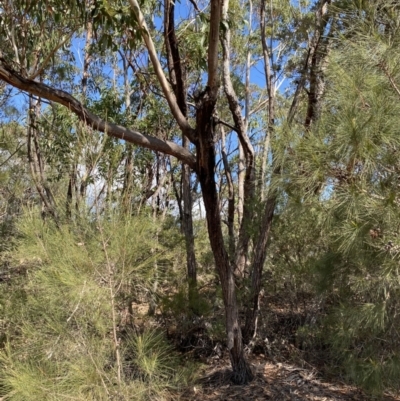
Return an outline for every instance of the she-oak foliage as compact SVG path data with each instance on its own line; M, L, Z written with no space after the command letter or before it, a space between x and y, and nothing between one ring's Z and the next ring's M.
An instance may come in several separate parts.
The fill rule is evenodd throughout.
M109 400L115 398L123 400L137 400L170 399L172 391L176 391L189 380L192 372L184 367L161 333L149 328L139 332L131 318L130 306L145 288L151 288L151 283L154 278L153 266L155 257L168 261L171 253L154 242L156 228L143 218L100 220L93 222L81 223L79 227L62 227L58 229L52 224L44 224L34 211L28 211L20 224L21 244L13 262L27 266L27 276L19 282L19 291L3 288L1 300L2 311L9 308L14 312L3 315L9 326L7 335L10 342L5 344L0 360L0 391L11 400L57 400L68 398L79 400Z
M329 65L326 71L326 89L320 119L313 129L302 138L294 138L295 155L288 164L288 188L294 202L288 201L285 220L290 222L290 213L296 211L315 224L309 240L315 242L300 252L303 261L313 275L316 287L324 297L326 317L320 322L320 339L328 348L333 361L339 361L347 376L370 391L379 393L388 388L399 388L400 359L399 314L399 271L400 253L399 230L400 225L399 170L398 153L400 146L399 114L400 110L400 92L397 85L400 81L399 35L400 23L399 11L382 1L381 8L372 6L365 11L355 10L342 18L341 22L349 26L342 37L338 37L329 56ZM366 13L365 20L356 22L357 11ZM288 226L289 232L296 228ZM300 205L295 203L301 197Z

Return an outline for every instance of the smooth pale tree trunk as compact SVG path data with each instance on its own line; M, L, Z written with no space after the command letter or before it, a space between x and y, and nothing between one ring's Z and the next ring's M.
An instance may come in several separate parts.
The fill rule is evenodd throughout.
M252 262L250 290L250 295L247 300L245 324L243 334L245 343L247 343L256 335L259 310L259 300L262 283L262 275L264 264L266 259L267 247L269 235L272 224L277 198L277 193L276 189L272 189L268 195L267 200L265 201L262 219L259 229L259 235L256 244ZM262 0L260 6L260 20L261 40L263 52L264 68L268 97L268 128L267 137L269 138L274 133L275 125L275 86L271 69L271 64L273 64L272 49L267 44L265 24L266 20L265 12L266 2ZM280 166L275 166L272 176L277 176L280 171Z

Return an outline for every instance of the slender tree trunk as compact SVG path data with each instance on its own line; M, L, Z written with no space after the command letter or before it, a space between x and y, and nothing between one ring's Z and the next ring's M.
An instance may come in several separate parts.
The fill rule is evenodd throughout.
M244 223L248 220L244 218L245 192L244 188L246 172L245 163L245 156L242 145L239 142L239 151L238 174L238 199L237 206L238 224L240 228L239 241L236 249L235 272L235 276L239 278L243 278L246 264L247 253L245 244L241 245L244 241L241 239L245 236L244 232L248 230L249 227L244 227Z
M235 242L234 225L235 203L235 196L233 180L231 170L230 168L226 150L226 136L225 131L223 126L221 124L220 128L221 132L222 157L228 188L228 213L227 220L229 240L229 253L231 264L235 264Z
M268 131L265 135L264 141L262 147L261 169L260 176L260 198L263 203L265 201L266 189L265 191L266 181L267 166L269 150L270 142L270 134Z
M194 313L199 313L198 306L197 275L197 265L196 261L192 210L192 198L190 180L190 167L185 164L182 164L182 194L183 206L182 229L185 239L186 254L187 262L187 268L189 292L189 306ZM183 135L183 147L189 150L189 140Z
M39 119L41 106L40 99L35 99L31 94L29 97L29 115L27 135L27 146L28 160L32 177L42 202L42 214L44 218L48 214L53 217L58 226L58 218L55 203L52 192L48 184L45 174L45 170L44 161L41 152L39 143L38 120Z
M197 272L197 265L195 251L194 233L193 228L192 198L190 181L191 171L190 167L186 164L182 163L181 199L183 203L181 219L182 225L182 232L185 238L188 282L189 302L189 306L194 313L198 313ZM174 18L175 10L175 3L171 0L165 0L165 21L164 32L167 55L167 60L170 79L177 103L183 116L187 119L187 110L186 99L187 95L186 78L186 72L185 67L181 60L175 30ZM190 142L187 136L182 133L182 146L189 151L190 147Z
M122 192L121 197L122 195L122 205L124 213L131 214L132 212L132 194L133 172L134 161L133 154L133 148L131 144L127 143L125 145L125 157L124 174L124 178Z
M254 254L252 267L251 280L250 296L247 308L244 328L243 333L244 342L247 343L255 336L257 328L259 308L259 300L262 283L262 274L265 261L266 258L267 244L275 210L277 195L275 191L270 195L266 201L261 226L260 235L258 238Z
M239 142L239 151L238 174L238 201L237 205L238 221L239 225L241 225L243 219L244 199L244 193L245 167L245 157L242 145Z
M83 180L81 181L79 191L77 190L78 182L78 166L79 162L78 160L81 155L73 157L71 169L69 175L69 180L67 192L66 209L66 214L67 218L72 218L72 206L75 196L75 208L78 213L79 207L80 201L85 195L87 183ZM81 83L82 104L86 104L86 100L89 74L89 69L92 58L90 53L90 49L93 33L93 23L89 20L86 24L86 35L85 50L83 68ZM81 123L78 129L83 130L88 129Z
M265 206L259 236L256 245L252 267L250 297L248 301L245 325L243 332L244 340L247 344L256 333L259 307L259 298L262 282L262 272L266 257L269 234L271 229L278 193L276 188L272 188L269 193L265 202ZM320 44L321 37L327 23L326 15L327 11L327 6L331 0L321 0L319 7L316 12L316 23L314 35L308 53L306 61L306 68L311 60L310 90L308 106L306 117L305 128L308 129L310 125L318 116L318 109L323 89L323 82L321 74L321 63L323 59L319 54L318 48ZM264 60L265 74L269 100L268 121L268 136L274 132L275 120L275 96L271 71L271 64L273 61L271 57L271 50L267 44L265 34L265 0L262 0L260 10L260 22ZM305 83L307 70L305 69L301 78L298 84L292 105L289 111L288 119L289 125L292 121L298 104L299 94ZM281 169L279 165L275 165L272 173L272 177L277 177L280 173Z
M255 193L255 152L247 132L248 121L242 116L242 108L232 83L231 76L230 41L231 33L229 27L229 0L224 0L222 7L222 18L227 24L228 28L225 29L221 38L222 48L222 72L224 92L228 101L230 111L234 121L240 144L239 149L239 193L239 232L235 255L235 267L234 265L235 276L240 279L244 277L250 241L250 226L253 215L253 210L252 205ZM246 104L245 115L249 117L249 98L246 96ZM247 96L249 94L249 83L247 81ZM249 68L247 72L248 81L250 76ZM249 6L252 7L251 1Z
M253 258L251 277L250 296L248 300L244 330L244 340L247 344L256 333L257 328L259 305L259 299L261 287L262 273L266 257L267 245L270 231L274 215L274 211L277 199L277 191L274 187L269 193L266 201L259 232L260 233L256 243L256 247ZM267 134L270 138L274 131L275 119L275 91L273 77L271 70L271 63L273 63L272 54L272 49L268 47L265 32L265 0L262 0L260 7L260 19L261 39L263 51L264 66L266 82L268 94L268 130ZM280 166L275 166L272 175L275 176L279 174L280 170Z
M226 316L226 326L228 345L233 372L232 381L237 384L244 384L252 380L253 375L244 354L241 328L239 320L235 286L235 278L224 243L218 197L215 179L215 165L216 167L214 140L215 130L213 116L215 105L214 98L207 89L197 103L197 130L199 141L197 148L197 163L198 175L203 195L209 238L217 270L221 283Z
M310 57L308 103L306 117L304 125L308 130L313 122L318 119L322 96L324 91L323 66L323 61L325 58L327 49L324 45L324 39L323 35L329 20L327 17L328 7L330 0L321 0L318 8L315 14L315 31L311 42L309 51Z
M123 186L121 195L122 199L122 206L124 213L131 214L132 212L132 194L133 172L134 159L133 154L133 146L127 142L125 145L125 153L124 176ZM129 64L126 55L120 52L122 60L124 81L125 109L125 113L128 119L131 117L131 91L129 79Z

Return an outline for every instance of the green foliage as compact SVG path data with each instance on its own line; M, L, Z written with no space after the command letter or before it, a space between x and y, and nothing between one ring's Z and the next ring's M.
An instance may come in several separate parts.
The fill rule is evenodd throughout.
M179 362L171 346L166 341L162 334L154 331L146 331L141 334L131 334L126 340L125 345L126 349L125 354L127 357L131 351L132 354L130 358L134 362L134 366L132 367L133 375L145 381L155 381L159 380L168 382L176 375L175 368Z
M399 43L387 14L379 14L379 1L369 11L374 18L354 22L352 13L340 19L351 27L336 43L329 56L329 65L326 71L326 90L320 119L311 131L293 137L291 156L285 167L288 174L287 188L290 197L280 220L285 219L289 233L284 236L291 248L297 243L292 238L298 236L303 246L296 252L281 245L288 263L306 266L305 274L315 290L321 291L325 299L326 318L321 320L316 332L329 349L332 360L339 361L342 369L354 381L373 393L380 393L387 388L399 388L398 378L400 350L400 340L398 332L399 284L399 234L400 220L398 190L400 171L396 155L400 146L399 118L400 112L399 94L396 86L400 79ZM301 204L300 211L292 222L296 204Z
M28 173L27 168L21 165L24 163L26 150L23 131L18 123L12 122L0 125L0 230L0 260L7 256L5 252L13 249L16 234L15 223L24 206L35 201L36 197L31 190L32 183Z
M179 367L179 359L159 332L151 331L137 334L133 324L131 306L134 299L147 288L151 287L154 276L154 258L169 258L169 252L155 241L157 229L146 217L126 218L112 217L90 221L81 221L78 227L64 226L59 229L41 220L34 211L28 211L18 227L22 236L13 263L23 265L27 271L26 277L19 279L20 291L16 292L10 286L4 286L1 298L2 321L7 337L7 343L1 354L0 392L11 400L58 400L66 398L81 400L108 400L116 397L122 400L145 400L166 398L168 393L185 384L193 372ZM12 308L12 312L5 309Z

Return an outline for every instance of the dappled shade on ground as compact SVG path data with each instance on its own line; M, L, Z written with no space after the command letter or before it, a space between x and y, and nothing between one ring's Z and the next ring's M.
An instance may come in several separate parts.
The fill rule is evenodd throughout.
M373 399L355 387L339 382L331 382L321 379L317 371L312 368L301 368L294 365L282 363L273 363L261 356L251 358L252 366L255 373L255 379L247 386L237 386L232 384L230 380L230 372L228 360L220 360L213 366L208 366L204 372L204 376L197 385L187 390L182 396L181 400L206 401L222 401L226 400L245 401L260 401L264 400L285 401L335 401L344 400L365 401ZM400 397L392 395L385 395L379 400L386 401L399 401Z

